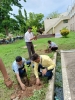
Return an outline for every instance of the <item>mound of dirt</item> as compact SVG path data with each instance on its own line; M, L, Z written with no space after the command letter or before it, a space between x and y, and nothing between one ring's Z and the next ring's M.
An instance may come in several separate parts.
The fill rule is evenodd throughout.
M14 85L14 93L12 93L10 98L12 99L10 100L22 100L22 98L27 98L33 95L33 91L36 90L38 90L42 88L43 87L43 83L40 85L38 86L34 83L36 83L36 79L34 75L32 75L29 81L29 84L30 82L31 86L26 86L26 87L25 91L22 91L20 86L19 85L19 84Z
M45 50L45 53L50 53L51 51L49 48Z

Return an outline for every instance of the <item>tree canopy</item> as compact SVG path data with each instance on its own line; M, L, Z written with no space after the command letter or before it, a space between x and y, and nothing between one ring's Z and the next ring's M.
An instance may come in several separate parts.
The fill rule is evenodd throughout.
M29 13L29 16L27 16L27 13L25 9L24 10L24 15L23 15L21 10L22 6L20 3L21 0L8 0L10 1L6 0L1 0L0 3L0 33L5 33L3 34L8 35L9 32L12 32L13 34L18 31L22 33L23 35L25 33L28 27L29 26L33 27L32 26L38 27L36 28L38 29L42 28L43 24L43 19L44 15L42 13L36 14L32 12ZM9 12L13 10L12 7L13 5L19 7L18 14L16 15L12 13ZM14 17L15 18L11 18L10 15L13 15ZM26 0L22 0L25 2L26 2Z
M0 32L4 31L4 29L7 36L8 34L9 29L11 22L10 24L11 20L9 13L10 15L10 11L14 10L12 9L12 5L16 6L20 8L22 8L22 5L20 4L20 0L0 0ZM26 0L23 1L26 2Z
M38 14L32 13L30 11L29 16L27 21L27 25L30 26L36 26L38 29L42 27L42 24L44 15L41 13Z
M51 13L46 17L49 18L55 18L59 17L60 13L59 13L56 11Z

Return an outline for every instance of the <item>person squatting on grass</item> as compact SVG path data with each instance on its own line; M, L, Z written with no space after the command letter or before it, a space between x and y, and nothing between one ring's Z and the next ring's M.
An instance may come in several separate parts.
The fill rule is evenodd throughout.
M25 34L25 38L24 36L26 44L28 51L29 55L29 59L31 59L31 55L35 53L34 47L32 41L32 40L36 40L37 39L35 35L34 37L32 31L31 33L32 28L30 27L28 27L28 30Z
M1 71L4 78L4 82L5 84L8 88L12 87L13 83L13 82L9 77L4 64L1 58L0 59L0 71Z
M15 60L12 65L12 68L15 73L15 74L20 85L23 91L24 89L25 91L25 85L29 86L29 81L27 75L26 68L24 67L25 65L23 64L31 64L31 62L26 61L26 59L20 56L17 56Z
M35 55L34 53L31 57L32 62L33 60L34 68L34 73L36 77L36 84L39 85L41 84L40 78L38 77L43 76L48 78L48 80L52 78L53 74L52 70L54 69L55 65L55 64L52 60L48 55L39 55L35 53Z
M50 41L52 40L48 40L49 48L50 52L52 49L52 51L56 51L58 48L57 44L53 42Z

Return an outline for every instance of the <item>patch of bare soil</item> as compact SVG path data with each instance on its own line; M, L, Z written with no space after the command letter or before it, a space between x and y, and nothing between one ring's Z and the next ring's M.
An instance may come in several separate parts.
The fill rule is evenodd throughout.
M50 53L51 51L49 48L45 50L45 53Z
M42 84L38 86L35 84L36 82L35 76L33 75L32 75L29 81L29 84L30 82L31 86L26 86L25 92L24 90L23 92L18 84L16 85L14 85L14 93L12 93L10 98L12 99L10 100L22 100L23 98L27 98L33 95L33 91L36 90L38 90L42 88L43 86L43 81Z
M36 51L38 52L36 53L43 55L41 54L45 54L46 52L46 54L51 53L51 51L47 49L43 50L44 49L40 49Z
M23 46L22 48L26 49L27 47L28 46ZM37 45L34 45L35 48Z

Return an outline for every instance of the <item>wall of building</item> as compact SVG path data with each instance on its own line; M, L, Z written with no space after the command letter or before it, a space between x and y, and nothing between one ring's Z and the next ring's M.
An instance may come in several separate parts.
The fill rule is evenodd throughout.
M67 23L63 23L63 19L54 29L55 29L55 33L60 33L60 30L65 27L66 27L70 30L69 22Z
M59 24L56 25L56 27L54 27L54 33L60 33L60 30L65 27L67 27L70 31L69 21L68 19L68 23L63 23L63 19ZM51 34L52 32L52 28L51 30L46 34Z
M54 28L54 32L56 33L60 32L60 31L62 28L67 26L69 30L75 31L75 0L74 1L68 12L68 15L70 18L68 22L70 23L63 23L63 21L59 22L59 24L57 24ZM57 21L61 18L56 18L54 19L47 19L44 21L45 31L47 34L52 34L53 32L53 28L52 30L51 25L53 27L54 24L58 22ZM51 28L50 30L48 29ZM66 15L66 14L65 13L65 15ZM48 30L49 30L49 31L48 32Z
M44 20L44 24L45 30L47 30L59 20L59 18L56 18L52 19L48 18Z
M72 5L70 10L69 10L68 14L70 17L70 21L69 22L70 26L70 30L75 31L75 0L74 0L73 5Z
M53 28L52 28L45 34L53 34Z
M49 19L51 18L49 18L44 20L44 24L45 28L44 34L49 34L56 33L60 32L60 31L62 28L67 26L68 29L71 29L69 27L69 23L63 23L63 20L69 19L69 15L68 17L67 14L65 15L63 15L58 18Z

